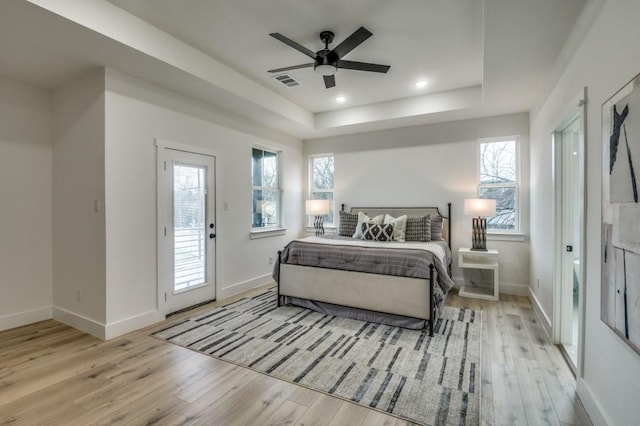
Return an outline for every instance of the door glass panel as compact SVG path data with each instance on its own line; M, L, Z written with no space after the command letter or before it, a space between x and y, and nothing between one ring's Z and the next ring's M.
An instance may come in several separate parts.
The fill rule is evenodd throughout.
M580 150L580 122L577 118L562 131L564 177L563 179L565 187L563 191L565 199L561 207L567 211L563 215L564 240L563 246L572 246L571 251L566 251L563 261L565 262L564 269L562 308L564 321L561 341L574 367L577 365L577 349L579 325L578 309L580 294L580 234L580 165L582 161L582 154Z
M206 216L206 168L197 166L174 164L174 197L173 201L174 211L174 292L183 291L195 286L206 284L206 226L205 222Z

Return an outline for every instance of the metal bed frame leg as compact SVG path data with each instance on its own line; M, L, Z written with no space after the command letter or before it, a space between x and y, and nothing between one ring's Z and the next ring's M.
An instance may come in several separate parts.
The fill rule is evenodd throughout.
M281 250L279 251L278 252L278 271L277 292L277 307L281 307L280 294L280 286L281 274L282 254L282 250Z
M434 332L434 323L436 319L436 314L434 305L433 300L434 276L434 265L430 263L429 267L430 271L429 272L430 279L429 290L429 307L430 311L429 330L429 336L433 338Z
M451 214L452 204L450 201L448 204L448 245L450 250L452 245L451 242L452 240L451 235L451 224L452 218Z

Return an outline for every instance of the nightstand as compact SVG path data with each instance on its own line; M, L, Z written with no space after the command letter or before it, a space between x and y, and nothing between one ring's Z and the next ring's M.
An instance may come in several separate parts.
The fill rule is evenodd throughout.
M467 248L460 248L458 252L458 265L462 272L481 278L480 280L468 279L465 276L465 284L460 288L459 293L460 296L496 301L499 300L499 274L498 251L492 249L485 251L478 251ZM482 279L483 276L490 276L488 279Z

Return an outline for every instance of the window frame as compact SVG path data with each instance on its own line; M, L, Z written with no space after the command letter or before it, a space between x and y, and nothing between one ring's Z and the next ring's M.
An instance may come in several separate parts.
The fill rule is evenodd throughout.
M283 190L281 185L282 181L282 151L267 147L258 145L251 146L251 195L250 199L252 224L251 222L251 239L260 238L275 235L282 235L286 229L283 224L284 218L282 199ZM254 226L253 222L255 205L254 204L254 193L256 190L276 193L278 202L278 210L274 216L277 218L277 224L274 226ZM264 152L275 155L276 161L276 183L275 187L257 186L253 184L254 180L254 162L253 151L256 150L261 151L264 159Z
M495 229L487 227L487 235L503 236L515 235L519 236L523 234L522 225L522 214L521 183L521 142L519 134L510 136L486 138L478 139L477 152L477 196L481 198L482 188L514 188L515 194L515 201L514 205L515 213L515 220L514 229ZM515 146L515 175L513 183L481 183L482 167L482 144L499 143L502 142L514 142Z
M332 201L331 214L333 218L332 222L324 221L324 226L330 228L335 227L335 187L335 155L332 153L324 153L320 154L309 155L308 166L308 199L313 199L313 193L332 193ZM333 174L333 189L314 189L314 182L315 184L313 161L318 158L322 158L325 157L329 157L333 158L334 169ZM308 216L307 226L313 226L313 217Z

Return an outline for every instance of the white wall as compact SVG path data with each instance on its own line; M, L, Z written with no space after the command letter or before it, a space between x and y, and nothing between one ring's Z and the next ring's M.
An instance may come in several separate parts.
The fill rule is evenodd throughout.
M534 290L543 310L550 318L553 309L552 292L553 257L554 241L550 226L553 188L552 171L551 133L559 123L573 98L586 86L588 90L586 154L587 158L586 173L587 206L586 211L586 307L584 377L578 379L578 391L595 424L608 423L614 425L637 424L640 413L638 398L640 394L640 357L618 337L600 320L601 208L601 176L602 170L601 105L640 71L640 52L638 48L640 4L637 0L608 0L562 74L557 84L540 109L531 113L531 218L532 238L531 277L541 277L540 290Z
M223 298L271 280L272 267L268 260L292 238L301 234L302 206L301 176L302 170L302 142L264 129L256 128L221 111L215 111L195 101L108 69L106 81L106 199L107 327L128 322L138 325L151 320L157 308L156 211L156 138L208 149L216 153L216 224L217 278L218 298ZM284 151L283 198L287 235L251 240L251 148L256 144ZM230 206L227 212L223 210L224 201Z
M458 248L471 246L471 218L463 215L463 200L477 195L478 159L478 138L520 135L522 162L522 209L523 230L526 234L528 227L528 114L522 113L496 117L445 123L305 141L305 163L310 155L324 153L335 153L335 197L337 209L343 202L349 206L439 206L441 213L446 215L447 202L452 202L452 246L454 253ZM488 242L488 247L498 249L500 253L501 292L526 295L529 282L529 246L526 238L522 241L500 241L493 239ZM460 283L463 276L457 267L457 256L454 255L453 277Z
M302 234L302 145L300 141L136 79L108 70L98 70L50 93L24 84L0 80L0 199L6 200L0 209L0 330L52 317L102 338L110 338L160 320L157 303L156 138L213 150L217 157L217 297L221 299L270 281L273 266L269 261L291 239ZM255 144L283 151L283 197L286 234L278 236L251 240L251 149Z
M106 320L105 297L105 239L104 192L104 71L97 71L54 91L53 98L54 124L53 141L53 248L54 318L96 335L101 335L101 329Z
M18 82L0 79L0 201L0 283L0 330L6 329L46 319L51 317L52 287L51 161L52 156L51 137L51 96L49 92Z

